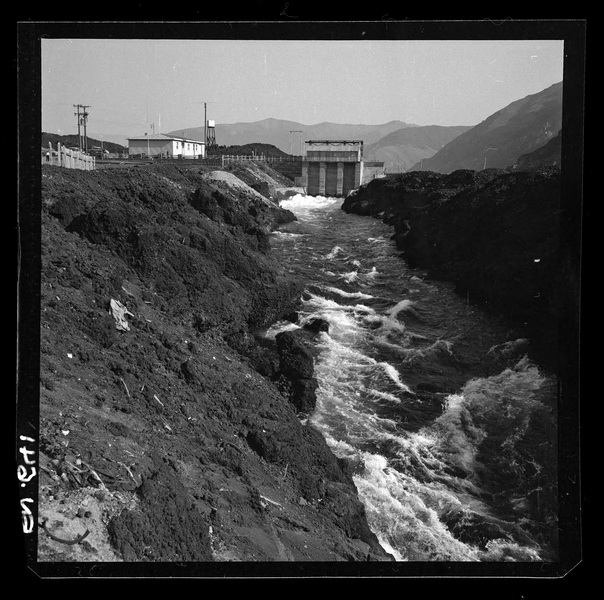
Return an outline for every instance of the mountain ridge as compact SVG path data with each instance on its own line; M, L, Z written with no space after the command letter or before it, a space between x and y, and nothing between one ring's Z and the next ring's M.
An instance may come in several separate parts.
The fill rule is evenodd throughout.
M363 140L365 160L382 161L390 173L424 170L447 173L460 169L513 168L521 158L534 152L556 137L562 127L562 82L558 82L539 92L514 101L473 126L416 125L394 120L375 125L344 123L324 121L309 126L296 121L270 117L257 121L216 124L216 145L224 148L254 144L268 144L287 154L303 155L303 142L312 139L334 139ZM166 134L202 140L204 136L204 127L193 127L171 131ZM560 164L552 158L546 164Z
M365 148L365 156L385 163L385 167L388 172L405 172L416 163L432 156L448 143L461 134L471 129L473 126L449 126L429 125L403 128L390 133L374 143Z
M250 143L268 143L274 145L286 153L300 154L301 148L301 142L311 139L362 139L366 145L376 142L387 134L402 128L418 126L398 120L392 120L385 123L374 125L342 123L337 123L326 121L311 125L306 125L295 121L278 119L270 117L259 121L251 122L237 122L229 124L216 124L216 141L220 146L243 145ZM169 135L183 135L192 139L203 139L203 127L194 127L168 132Z
M449 173L461 169L481 170L487 167L494 168L505 168L512 167L522 155L535 151L557 135L562 126L562 81L534 94L529 95L513 102L493 114L479 124L455 138L433 156L421 162L416 163L410 170L429 170L442 173Z

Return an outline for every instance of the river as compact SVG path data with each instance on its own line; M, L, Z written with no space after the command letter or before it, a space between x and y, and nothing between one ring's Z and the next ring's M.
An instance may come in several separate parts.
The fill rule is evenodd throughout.
M318 317L329 322L329 331L318 334L314 369L319 384L316 409L307 419L321 431L336 456L348 458L354 466L354 480L372 528L383 547L399 561L434 561L527 562L556 560L557 489L556 446L556 380L533 364L522 351L526 340L516 339L505 325L481 312L446 283L431 281L423 272L409 269L390 238L393 229L376 219L347 214L341 210L342 199L297 195L280 202L299 219L274 233L270 245L281 263L305 280L306 286L298 323L278 322L265 335L272 336Z

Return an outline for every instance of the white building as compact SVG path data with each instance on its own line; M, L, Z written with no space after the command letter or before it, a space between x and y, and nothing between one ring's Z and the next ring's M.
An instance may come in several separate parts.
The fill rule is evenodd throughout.
M200 141L188 139L181 137L175 137L159 133L150 135L128 138L128 152L130 156L134 156L138 155L155 157L170 158L205 158L205 143Z

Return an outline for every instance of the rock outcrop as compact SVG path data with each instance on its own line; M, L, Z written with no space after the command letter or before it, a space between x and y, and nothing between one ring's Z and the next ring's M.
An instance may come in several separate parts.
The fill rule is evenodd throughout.
M372 181L347 197L341 208L349 212L381 218L394 227L393 237L410 267L424 269L431 277L454 282L458 291L471 302L498 316L517 329L518 337L530 340L531 351L545 365L555 369L558 358L558 325L566 303L571 303L576 276L562 254L561 239L561 194L560 171L556 166L522 171L488 169L484 171L461 170L445 175L427 171L414 172Z
M279 356L279 373L286 381L286 388L292 402L298 412L309 414L315 408L316 400L316 391L318 384L314 374L314 361L312 353L308 345L308 341L303 330L294 330L280 333L276 336L276 340Z

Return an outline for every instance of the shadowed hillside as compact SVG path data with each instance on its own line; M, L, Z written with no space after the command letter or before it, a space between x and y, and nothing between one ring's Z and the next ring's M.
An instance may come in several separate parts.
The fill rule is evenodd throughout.
M507 106L468 131L458 136L432 157L413 166L412 170L425 170L443 173L450 173L459 169L505 168L513 166L520 156L532 152L545 144L557 134L562 125L562 83L560 82L536 94L530 95Z
M367 159L380 161L384 161L387 172L405 172L418 162L431 157L452 140L461 134L469 130L470 126L449 127L435 126L426 126L408 127L400 129L385 136L378 141L365 147L364 154Z

